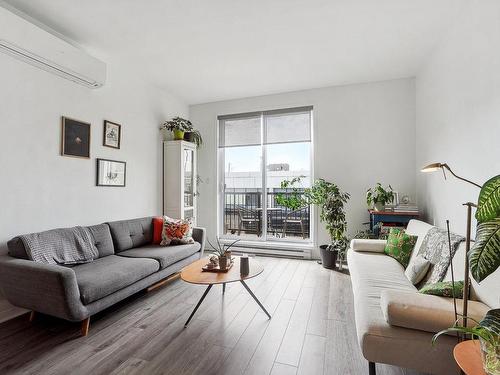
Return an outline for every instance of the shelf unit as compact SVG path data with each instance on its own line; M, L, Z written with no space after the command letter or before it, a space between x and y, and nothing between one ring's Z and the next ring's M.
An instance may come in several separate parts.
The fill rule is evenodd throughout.
M182 219L193 218L193 223L196 224L196 211L197 153L196 144L185 141L164 141L163 146L163 214L173 218Z

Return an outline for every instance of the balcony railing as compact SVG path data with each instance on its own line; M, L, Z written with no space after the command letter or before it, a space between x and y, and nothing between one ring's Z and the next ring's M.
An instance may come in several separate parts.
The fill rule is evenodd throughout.
M259 189L226 189L224 196L224 234L230 234L245 237L253 236L262 237L263 233L262 200L262 191ZM298 210L293 210L279 205L276 200L278 194L288 195L292 194L290 190L281 190L277 191L267 192L267 237L281 238L288 237L286 238L294 237L298 239L306 239L310 238L310 210L309 206L303 207Z

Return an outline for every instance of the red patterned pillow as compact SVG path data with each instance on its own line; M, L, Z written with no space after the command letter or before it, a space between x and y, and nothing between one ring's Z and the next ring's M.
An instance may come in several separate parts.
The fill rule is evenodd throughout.
M163 228L164 218L160 216L161 217L154 217L153 220L153 244L160 244L162 240L162 234Z
M191 218L187 219L183 219L177 220L166 216L164 217L161 246L165 246L181 244L189 244L194 243L192 236L193 227Z

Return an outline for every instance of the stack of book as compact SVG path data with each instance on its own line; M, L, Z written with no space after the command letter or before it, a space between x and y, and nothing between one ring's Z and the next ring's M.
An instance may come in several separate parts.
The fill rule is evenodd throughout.
M418 213L419 211L418 206L417 206L414 204L400 204L394 207L394 212L413 212Z

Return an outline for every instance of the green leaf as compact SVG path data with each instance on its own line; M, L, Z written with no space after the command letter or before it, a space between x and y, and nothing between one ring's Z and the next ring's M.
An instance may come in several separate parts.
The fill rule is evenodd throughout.
M474 278L479 283L496 270L500 265L500 218L495 219L495 220L484 222L478 224L476 235L476 240L472 248L468 253L470 270Z
M479 326L483 327L484 328L497 335L500 335L500 308L498 309L493 309L488 311L484 318L480 321Z
M497 175L486 182L483 186L480 193L478 201L478 207L475 215L478 222L483 222L491 220L500 217L500 175Z

